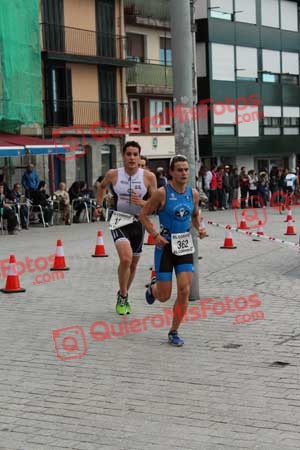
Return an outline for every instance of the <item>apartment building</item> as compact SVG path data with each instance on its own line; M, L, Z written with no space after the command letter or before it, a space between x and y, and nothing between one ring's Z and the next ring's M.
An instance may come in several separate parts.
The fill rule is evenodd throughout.
M149 158L150 167L154 169L159 166L168 167L169 160L175 152L175 143L173 121L171 116L173 97L173 84L172 61L171 38L168 2L153 0L149 2L138 0L124 0L124 11L125 29L127 41L127 60L134 62L133 66L127 68L127 92L129 108L129 118L130 128L125 140L136 140L141 144L142 154Z
M200 153L207 164L212 162L232 164L239 167L243 165L259 170L265 167L269 169L275 165L293 168L300 163L300 107L299 64L300 38L299 27L299 1L287 0L196 0L195 9L197 24L197 68L199 101L203 102L203 108L206 112L199 119L199 139Z
M45 121L44 128L45 136L53 136L58 142L70 145L72 151L65 158L53 157L51 170L55 173L55 183L64 178L69 186L74 180L85 180L90 185L110 168L115 167L121 162L121 148L125 141L126 130L123 125L128 123L128 108L126 92L126 68L134 64L126 59L126 36L125 38L122 0L41 0L41 35L43 83L43 94Z

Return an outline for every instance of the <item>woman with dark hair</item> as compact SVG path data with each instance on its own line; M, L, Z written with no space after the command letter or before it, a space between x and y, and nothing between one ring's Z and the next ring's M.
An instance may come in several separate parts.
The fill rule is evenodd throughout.
M38 187L36 191L32 192L32 197L33 205L40 205L42 208L46 227L49 227L49 224L51 221L53 213L53 209L51 204L50 197L46 192L47 185L45 181L40 181ZM43 218L39 217L41 222L42 219Z

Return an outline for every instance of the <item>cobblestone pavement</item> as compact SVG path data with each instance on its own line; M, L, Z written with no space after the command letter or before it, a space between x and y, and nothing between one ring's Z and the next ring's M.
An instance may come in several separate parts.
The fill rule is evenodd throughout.
M149 268L153 259L153 247L146 246L130 296L133 312L126 321L156 315L155 319L147 319L147 330L103 340L104 324L90 329L96 320L115 325L115 333L120 330L117 324L125 321L114 313L117 286L117 259L106 223L54 227L49 229L33 228L16 236L0 236L0 260L14 253L20 262L28 258L47 257L55 251L56 239L62 239L70 271L64 273L64 279L34 285L35 275L47 273L35 270L35 264L45 269L45 260L27 261L31 270L21 275L21 285L26 288L26 293L15 295L0 294L0 329L1 349L0 372L0 450L120 450L233 450L238 449L281 450L300 449L300 375L299 371L300 307L299 291L300 253L286 246L267 241L253 242L251 237L233 233L237 250L220 250L224 237L224 229L208 226L209 238L199 242L202 259L199 263L201 300L212 297L216 314L210 309L206 317L184 323L180 331L187 344L181 348L171 348L166 341L168 325L161 326L161 317L166 317L164 307L172 307L175 296L165 305L147 306L144 299L145 284L150 278ZM284 216L268 208L268 220L264 232L282 238L286 228ZM99 226L103 231L108 258L91 258ZM205 218L224 224L235 223L233 211L205 213ZM61 360L56 355L51 331L74 326L83 327L63 332L57 337L56 344L61 356L75 359ZM244 311L245 301L237 297L247 298L256 293L262 304L253 309L253 300ZM226 297L242 310L221 314ZM264 319L250 321L254 311L263 311ZM296 228L300 232L300 209L295 208ZM191 303L195 318L200 306L198 301ZM81 332L86 336L87 354L79 357L85 350ZM234 325L236 314L243 316L237 320L248 322ZM287 240L296 242L299 236L287 236ZM67 340L68 333L74 337Z

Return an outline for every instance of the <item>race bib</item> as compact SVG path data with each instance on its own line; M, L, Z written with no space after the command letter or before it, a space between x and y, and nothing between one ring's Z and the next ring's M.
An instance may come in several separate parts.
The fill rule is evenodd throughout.
M113 211L113 213L110 220L109 225L110 230L114 230L123 227L132 223L136 221L136 218L132 215L117 211Z
M171 240L172 252L174 255L181 256L189 254L193 254L195 250L194 247L192 239L192 235L188 232L184 233L174 234L171 235Z

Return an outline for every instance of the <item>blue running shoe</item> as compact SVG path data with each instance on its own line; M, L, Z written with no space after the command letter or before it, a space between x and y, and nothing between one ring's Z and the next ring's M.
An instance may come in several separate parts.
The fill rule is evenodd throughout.
M184 341L179 337L177 331L170 331L168 335L168 340L170 344L170 345L178 347L180 347L184 345Z
M155 298L152 293L152 289L151 284L146 291L145 296L146 300L149 305L151 305L155 302Z

